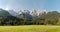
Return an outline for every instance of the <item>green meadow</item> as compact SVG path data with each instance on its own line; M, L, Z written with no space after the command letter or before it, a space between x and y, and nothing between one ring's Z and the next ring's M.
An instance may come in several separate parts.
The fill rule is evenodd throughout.
M54 26L42 25L22 25L20 26L0 26L0 32L60 32L60 26Z

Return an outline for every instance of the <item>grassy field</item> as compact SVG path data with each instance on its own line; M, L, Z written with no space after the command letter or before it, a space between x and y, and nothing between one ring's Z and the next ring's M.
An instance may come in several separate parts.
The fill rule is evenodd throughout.
M22 25L20 26L0 26L0 32L60 32L60 26L51 26L39 25Z

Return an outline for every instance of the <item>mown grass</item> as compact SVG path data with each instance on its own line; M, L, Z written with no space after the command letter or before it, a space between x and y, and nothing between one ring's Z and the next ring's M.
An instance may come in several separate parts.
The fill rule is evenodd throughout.
M0 26L0 32L60 32L60 26L52 26L40 25L22 25L20 26Z

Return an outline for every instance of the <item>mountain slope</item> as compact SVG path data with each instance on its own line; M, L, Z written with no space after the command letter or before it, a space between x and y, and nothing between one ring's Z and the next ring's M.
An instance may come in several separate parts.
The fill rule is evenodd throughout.
M18 14L18 13L13 10L10 10L8 11L11 15L16 17Z
M21 11L21 9L18 13L19 15L17 17L25 19L26 18L27 19L31 19L33 17L29 14L31 13L27 10L25 10Z
M0 10L0 16L9 16L10 15L8 11L1 9Z

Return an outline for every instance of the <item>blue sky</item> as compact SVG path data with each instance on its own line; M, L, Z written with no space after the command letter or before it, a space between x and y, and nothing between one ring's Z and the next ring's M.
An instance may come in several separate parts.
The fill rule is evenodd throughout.
M0 0L0 8L6 9L7 10L14 9L16 11L26 9L30 10L35 9L45 9L49 11L51 10L55 10L59 11L60 9L60 0Z

